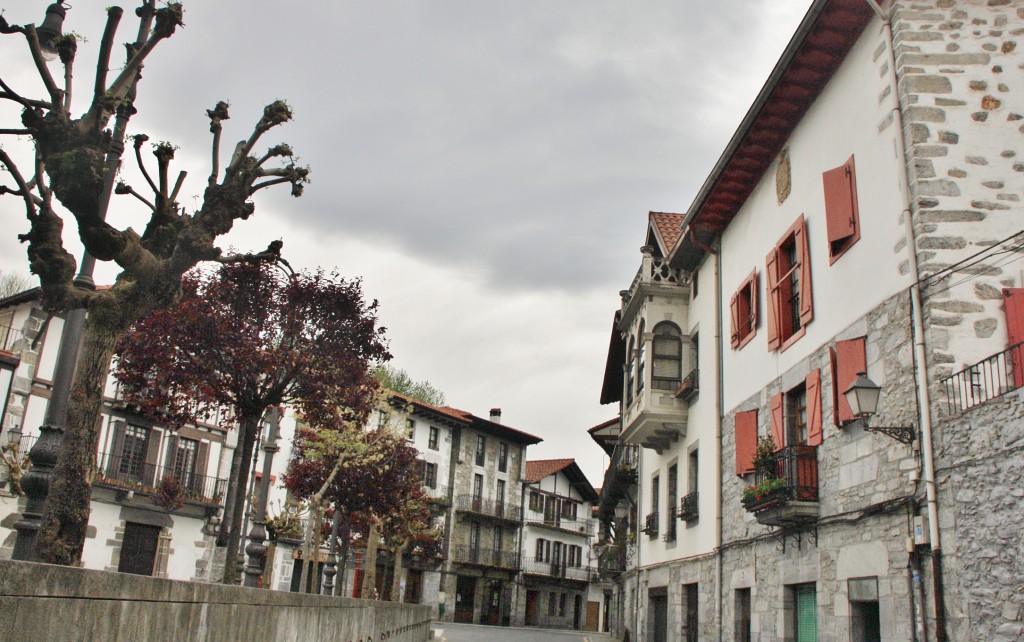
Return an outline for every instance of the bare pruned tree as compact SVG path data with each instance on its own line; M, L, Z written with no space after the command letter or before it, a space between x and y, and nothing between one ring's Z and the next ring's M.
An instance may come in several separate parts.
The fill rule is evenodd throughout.
M281 184L290 185L292 195L301 196L309 170L296 164L290 146L281 144L257 151L262 135L292 118L290 107L281 100L268 105L248 137L236 144L226 163L221 160L222 122L228 119L228 103L221 102L208 111L212 136L212 166L200 206L189 213L176 202L186 173L170 174L175 147L164 142L153 146L156 170L151 173L143 153L146 135L132 136L135 160L146 184L137 188L122 182L113 187L144 63L157 47L183 26L183 7L174 1L158 9L155 0L140 0L136 41L127 46L127 61L113 80L107 79L115 36L123 11L117 7L108 8L88 109L78 118L72 117L72 82L77 42L75 36L46 34L46 49L55 49L65 72L60 82L50 73L35 25L11 25L0 15L0 33L25 38L27 56L45 87L46 96L26 97L0 77L0 98L21 105L21 126L0 130L0 135L29 136L34 144L33 165L25 171L0 147L0 161L10 180L0 192L21 199L30 229L18 237L26 245L31 272L38 277L45 307L52 312L85 309L88 313L77 370L66 413L65 432L47 497L35 548L37 560L60 564L76 564L80 558L87 528L103 387L117 340L132 324L154 310L168 306L180 296L181 275L202 261L279 260L281 243L275 240L264 252L241 256L225 256L216 240L254 212L253 196L260 190ZM75 282L77 262L64 246L61 235L65 222L73 222L89 257L116 264L120 271L112 288L97 290ZM111 191L135 198L147 221L141 235L131 228L118 229L104 220Z

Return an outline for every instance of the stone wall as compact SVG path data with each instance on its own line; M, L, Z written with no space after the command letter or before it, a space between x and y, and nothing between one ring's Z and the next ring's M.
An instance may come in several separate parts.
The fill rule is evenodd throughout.
M735 622L735 590L751 590L753 630L760 641L789 639L788 586L803 583L817 584L819 640L850 640L851 615L846 580L859 577L878 577L880 619L883 639L909 639L912 620L908 585L906 539L910 533L909 508L923 490L908 475L919 467L917 450L882 434L865 432L862 421L839 428L834 425L833 378L829 343L777 378L766 388L727 413L723 425L722 451L723 575L723 634L728 640ZM753 481L753 474L741 478L735 474L735 413L757 408L760 436L770 433L769 398L799 384L813 369L820 369L823 440L817 451L819 499L818 524L784 533L777 528L762 525L741 505L742 490ZM868 369L871 378L885 389L872 425L917 425L909 294L902 293L886 301L835 337L834 341L865 336Z
M951 639L1002 642L1024 639L1024 593L1021 589L1024 576L1024 486L1024 390L1019 390L968 410L962 416L946 418L936 425L936 468L945 565L946 606Z
M1024 3L1020 0L924 0L911 3L897 2L892 24L906 141L910 159L911 193L921 275L935 274L1024 229L1024 135ZM926 283L924 298L934 380L977 361L1005 347L1006 338L1000 288L1021 286L1020 263L1006 260L1021 256L1019 248L962 268L948 278Z
M0 640L48 640L130 642L272 641L276 642L313 640L423 642L430 637L430 608L424 606L327 597L156 579L146 577L20 562L0 561Z

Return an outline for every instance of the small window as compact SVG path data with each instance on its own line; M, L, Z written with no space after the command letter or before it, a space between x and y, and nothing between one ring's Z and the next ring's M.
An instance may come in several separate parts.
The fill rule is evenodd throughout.
M567 593L561 593L560 597L559 608L559 617L565 617L567 612Z
M637 344L637 361L636 384L636 392L638 396L644 390L645 380L646 350L645 325L641 320L639 328Z
M860 237L859 217L854 162L852 155L848 161L841 166L823 173L823 181L827 232L828 236L830 265L839 259Z
M820 399L821 395L820 386L821 374L818 368L808 374L803 383L784 393L779 393L771 398L770 417L772 435L777 447L800 445L817 446L822 443L823 433L822 416Z
M730 302L731 333L730 340L732 349L739 349L746 345L755 335L758 322L758 303L757 299L758 285L756 269L747 277L733 295Z
M882 639L880 622L879 599L877 581L876 576L866 578L854 578L848 579L848 592L850 605L851 625L851 641L856 642L874 642Z
M501 472L507 472L508 456L508 445L503 442L499 442L499 449L498 470Z
M813 318L813 306L811 280L810 257L807 240L806 220L801 216L787 232L768 256L766 262L768 321L767 326L768 350L784 350L794 341L803 335L805 327Z
M542 512L543 508L543 504L542 497L539 493L531 491L529 497L529 509L533 512Z
M735 632L734 639L738 642L752 642L752 627L751 623L752 617L751 592L751 588L744 588L735 590Z
M424 485L429 488L436 489L437 485L437 464L433 463L425 463L424 468Z
M485 455L486 441L484 436L478 435L476 440L475 463L478 466L483 466L485 463Z
M786 427L785 444L806 445L808 435L807 428L807 398L805 385L802 384L787 392L785 397L786 405Z
M439 428L432 426L429 429L428 448L434 450L438 450L439 448L438 444L439 440Z
M387 414L383 411L378 411L377 424L378 429L385 427L387 422Z
M670 322L661 322L655 326L653 334L654 360L652 378L652 388L660 390L676 390L680 385L682 378L682 336L679 327Z
M474 474L473 493L473 498L476 503L481 500L483 492L483 476L479 474Z
M635 339L630 336L627 352L626 375L626 400L627 406L631 404L634 398L635 364Z
M406 420L407 426L407 440L413 440L415 435L415 420L410 418Z
M541 538L536 539L535 552L535 560L539 562L543 561L544 553L544 544L545 540Z

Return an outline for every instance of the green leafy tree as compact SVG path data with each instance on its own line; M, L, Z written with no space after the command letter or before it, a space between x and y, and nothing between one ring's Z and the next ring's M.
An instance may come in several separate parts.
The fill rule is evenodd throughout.
M443 406L447 403L445 393L426 381L416 381L404 370L388 365L383 365L374 369L372 376L379 382L382 387L434 406Z

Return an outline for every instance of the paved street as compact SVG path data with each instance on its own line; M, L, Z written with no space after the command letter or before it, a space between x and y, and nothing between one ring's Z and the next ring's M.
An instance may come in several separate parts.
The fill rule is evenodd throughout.
M478 642L484 640L488 642L615 642L611 636L583 631L573 631L527 628L499 627L435 622L432 626L434 633L434 639L443 642Z

